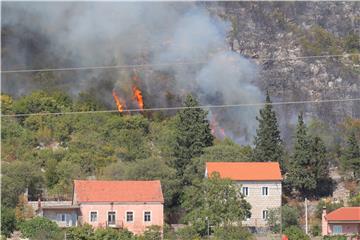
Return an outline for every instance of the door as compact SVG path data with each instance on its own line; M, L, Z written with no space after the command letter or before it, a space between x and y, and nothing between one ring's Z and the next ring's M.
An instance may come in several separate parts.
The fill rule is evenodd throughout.
M115 221L116 217L116 212L114 211L109 211L108 214L108 225L115 225L116 223L116 219Z

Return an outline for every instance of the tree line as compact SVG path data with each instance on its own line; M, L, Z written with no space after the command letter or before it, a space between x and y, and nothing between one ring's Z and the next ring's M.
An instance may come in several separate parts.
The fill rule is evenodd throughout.
M215 139L211 132L207 111L199 108L192 108L200 104L194 96L188 95L184 101L184 106L189 107L178 111L175 115L110 113L67 115L37 115L18 117L2 117L2 124L2 210L8 213L22 205L20 196L28 189L30 199L35 200L39 198L62 199L70 199L72 191L72 180L90 177L101 179L132 179L144 180L161 179L165 200L166 223L179 222L190 223L193 228L188 231L201 236L206 235L206 225L209 220L214 226L225 227L217 230L217 234L232 233L223 229L233 227L232 223L239 222L249 216L250 205L245 201L231 181L214 176L210 179L203 179L205 161L275 161L280 163L284 181L284 193L291 198L316 198L331 194L332 181L329 175L329 162L336 162L344 172L352 173L350 179L359 180L360 164L359 139L360 135L360 120L348 119L339 127L344 134L345 141L328 141L328 139L335 139L327 126L316 119L309 123L305 123L303 114L299 113L294 140L291 148L282 141L276 113L267 92L265 105L260 111L257 120L259 125L252 145L241 146L229 139ZM75 99L59 91L48 93L40 91L15 99L8 95L1 95L2 114L15 114L49 112L89 111L102 109L101 105L86 94L81 94ZM230 193L228 204L220 208L216 196L223 191ZM17 217L18 222L24 222L21 218ZM327 190L324 186L331 186Z

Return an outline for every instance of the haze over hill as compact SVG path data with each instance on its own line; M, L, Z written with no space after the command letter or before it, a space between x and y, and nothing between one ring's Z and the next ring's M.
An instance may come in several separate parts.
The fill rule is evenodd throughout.
M360 48L358 38L359 2L313 3L253 3L239 2L229 3L119 3L3 3L2 40L2 70L121 65L156 64L151 67L81 71L41 72L28 74L6 74L2 76L3 92L18 96L40 89L50 90L59 88L65 90L75 97L81 92L88 92L108 109L115 109L112 94L113 89L125 101L128 108L137 108L136 103L132 99L132 85L137 84L143 95L145 108L154 107L179 106L183 97L190 92L198 96L202 104L230 104L262 102L265 90L269 89L274 101L289 101L351 98L360 97L359 57L333 58L315 58L277 61L261 59L281 59L299 56L341 54L347 52L358 53ZM360 107L356 102L303 105L289 105L277 107L282 131L286 139L291 137L289 125L295 123L297 112L303 110L308 117L315 116L334 124L339 122L345 116L360 117ZM249 143L255 133L257 106L212 110L211 115L219 127L224 129L224 133L240 143ZM158 64L179 62L187 64L159 65ZM224 137L220 131L217 136Z

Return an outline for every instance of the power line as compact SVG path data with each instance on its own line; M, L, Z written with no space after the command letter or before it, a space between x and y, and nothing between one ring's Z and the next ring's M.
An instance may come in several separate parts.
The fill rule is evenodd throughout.
M178 107L164 107L156 108L134 109L127 109L122 113L133 112L158 111L180 110L187 109L201 109L224 108L247 107L257 106L272 105L279 105L302 104L319 104L324 103L341 102L360 101L360 98L353 98L351 99L332 99L324 100L292 101L284 102L262 103L264 102L258 103L250 103L234 104L212 105L206 105L191 107L184 107L186 106ZM95 111L84 111L64 112L48 113L50 112L36 113L12 114L6 114L0 116L4 117L14 117L35 116L58 115L66 115L85 114L108 113L118 112L118 110L99 110Z
M194 65L205 64L209 61L201 60L203 61L180 62L165 63L143 64L123 65L101 66L92 66L61 68L55 68L33 69L7 70L0 71L2 74L21 73L46 72L55 71L72 71L87 70L110 69L117 69L140 68L146 68L158 66L163 66L186 65ZM347 54L335 55L325 55L303 56L296 57L280 58L249 58L249 60L272 61L281 61L290 60L303 59L326 58L344 57L355 56L360 56L360 54L351 54L345 53Z

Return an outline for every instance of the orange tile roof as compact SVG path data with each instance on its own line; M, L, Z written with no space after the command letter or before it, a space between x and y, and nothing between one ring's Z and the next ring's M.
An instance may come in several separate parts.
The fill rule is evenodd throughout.
M92 180L74 180L74 191L75 197L74 201L79 202L147 202L164 202L161 186L160 180L150 181L114 181Z
M222 178L228 178L233 180L252 181L280 180L282 180L279 164L278 162L207 162L206 165L207 175L210 176L214 172L218 172Z
M331 221L360 221L360 207L344 207L337 209L329 213L325 216L326 220Z

